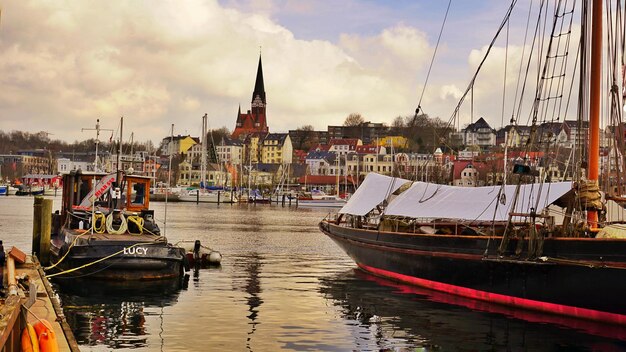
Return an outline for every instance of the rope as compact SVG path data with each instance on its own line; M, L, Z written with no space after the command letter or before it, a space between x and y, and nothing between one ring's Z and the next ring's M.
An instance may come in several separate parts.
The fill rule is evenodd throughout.
M88 230L84 230L85 232L76 236L68 248L67 252L55 263L53 265L46 267L43 268L44 271L49 270L54 268L63 261L70 252L71 249L75 244L79 237L83 236L84 235L89 235L91 229L86 229Z
M431 71L435 58L438 48L440 41L445 25L449 11L451 3L452 0L449 0L449 1L441 28L438 37L435 48L433 54L426 77L424 85L418 103L418 110L421 105L421 102L424 95L429 78Z
M92 225L95 233L101 234L105 232L106 228L106 217L102 212L98 211L94 213L93 217L93 221ZM100 220L99 225L98 224L98 220L99 222Z
M135 235L139 235L143 233L143 231L144 219L138 215L134 214L135 215L132 215L127 218L128 222L135 224L137 226L138 232L132 232L130 231L130 227L128 227L128 232L131 234Z
M107 233L115 235L116 234L118 235L123 234L127 231L128 225L127 221L124 215L121 212L119 215L121 222L117 230L113 228L113 212L106 217L106 227Z

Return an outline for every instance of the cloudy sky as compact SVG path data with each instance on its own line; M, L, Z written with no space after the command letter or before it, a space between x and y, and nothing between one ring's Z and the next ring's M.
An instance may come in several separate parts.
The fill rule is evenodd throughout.
M309 124L320 130L342 123L346 116L354 112L362 114L366 120L390 123L397 115L412 115L421 96L428 68L447 7L448 1L379 0L314 1L288 0L84 1L40 0L0 1L0 129L51 132L51 138L69 141L88 139L93 135L80 129L93 127L99 117L103 128L117 129L120 115L125 117L125 136L134 131L135 139L159 141L169 133L171 123L175 124L175 134L199 135L202 115L208 113L210 128L226 127L233 130L239 104L245 110L249 109L259 55L261 50L268 107L268 123L272 132L282 132ZM437 55L421 105L430 116L448 120L509 6L508 2L497 0L456 1L452 3ZM483 116L495 127L500 127L505 45L504 39L499 39L475 89L474 117ZM520 63L510 59L520 55L529 2L519 0L510 27L507 72L517 72ZM470 107L461 109L460 125L469 123ZM507 90L514 91L515 79L507 79Z

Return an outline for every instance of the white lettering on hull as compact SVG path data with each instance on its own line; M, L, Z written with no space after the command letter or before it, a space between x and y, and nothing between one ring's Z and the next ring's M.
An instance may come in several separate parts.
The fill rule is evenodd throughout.
M129 248L124 248L123 253L126 255L135 255L133 254L142 255L146 255L147 253L147 248L139 247L131 247Z

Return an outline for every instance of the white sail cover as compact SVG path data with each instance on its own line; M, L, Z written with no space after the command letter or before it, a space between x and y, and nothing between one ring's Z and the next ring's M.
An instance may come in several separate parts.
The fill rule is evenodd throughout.
M501 186L478 187L462 187L441 185L421 182L416 182L407 190L391 201L385 211L386 215L416 218L455 219L474 221L507 221L514 201L516 185L505 186L503 191L505 197L499 196ZM559 182L561 183L527 184L521 186L514 213L529 213L531 208L535 208L540 211L572 189L572 182Z
M374 173L369 173L354 194L350 198L348 202L342 208L339 212L341 214L347 214L361 216L365 215L386 199L390 194L394 192L404 184L412 181L399 178L395 178Z

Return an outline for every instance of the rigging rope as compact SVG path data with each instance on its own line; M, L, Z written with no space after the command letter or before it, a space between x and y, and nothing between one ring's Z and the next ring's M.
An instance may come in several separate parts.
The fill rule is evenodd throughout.
M422 99L424 95L429 78L431 71L435 58L438 48L443 31L445 26L451 3L452 0L449 0L442 24L438 37L436 44L427 73L423 88L420 97L418 101L418 109L420 109L421 105ZM416 113L417 115L417 110Z

